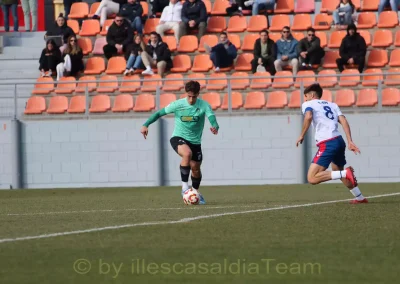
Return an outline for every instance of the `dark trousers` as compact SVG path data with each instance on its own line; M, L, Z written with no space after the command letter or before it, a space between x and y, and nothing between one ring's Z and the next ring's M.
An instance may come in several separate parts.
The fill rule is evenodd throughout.
M319 48L312 52L307 54L306 58L302 58L304 57L300 56L300 64L302 64L302 63L314 65L315 64L320 64L323 57L324 57L325 53L325 51L321 48Z
M268 58L262 58L262 64L268 72L272 75L274 75L276 72L274 63L275 59L271 57L266 57ZM258 63L258 59L253 59L251 62L252 68L252 72L255 73L259 64Z
M198 35L197 35L199 42L201 38L204 34L205 34L207 26L206 22L201 22L193 28L189 27L188 23L180 22L180 27L179 25L180 31L180 36L188 35L187 34L189 29L190 30L198 29Z
M118 55L118 51L116 47L108 44L103 47L103 51L106 58L108 59L114 56L116 56ZM123 46L123 51L125 59L128 60L130 53L131 49L131 45L126 45L128 46Z
M50 70L55 71L56 71L56 66L60 63L59 59L57 59L53 56L46 56L44 61L40 63L39 69L40 71L43 70L46 72Z
M357 65L358 65L358 70L361 74L362 73L365 65L365 58L363 57L360 58L354 57L354 64ZM348 59L341 58L337 58L339 59L336 59L337 66L340 72L342 72L344 69L344 65L348 65L347 64Z
M164 8L169 5L169 2L167 1L154 0L152 3L152 12L154 15L159 12L162 13Z
M233 59L227 52L227 51L223 45L219 44L212 48L212 51L210 55L210 58L213 63L215 67L225 68L233 65Z

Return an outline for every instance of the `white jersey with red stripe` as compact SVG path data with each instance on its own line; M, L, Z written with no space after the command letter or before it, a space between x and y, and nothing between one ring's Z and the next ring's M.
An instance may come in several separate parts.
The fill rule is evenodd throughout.
M333 103L327 101L314 99L310 101L304 102L302 105L302 113L304 114L308 111L312 111L313 117L312 124L315 130L315 136L316 144L333 138L341 135L338 129L338 116L343 115L337 104Z

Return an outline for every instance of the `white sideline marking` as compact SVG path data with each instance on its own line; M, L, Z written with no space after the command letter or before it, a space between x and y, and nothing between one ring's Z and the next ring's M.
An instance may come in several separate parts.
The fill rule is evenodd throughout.
M337 200L320 202L303 204L295 205L291 205L268 208L258 209L245 211L229 212L207 215L203 215L195 217L188 218L184 218L179 220L173 221L159 221L130 224L111 226L96 228L89 229L55 233L13 238L0 239L0 243L14 242L19 241L48 238L62 236L96 232L108 230L116 230L124 228L129 228L143 226L163 225L170 224L186 223L194 221L203 219L207 219L225 216L253 213L287 209L305 207L309 207L318 205L338 203L353 200L351 199L344 199L342 200ZM400 191L396 193L385 194L366 197L369 199L393 196L400 195Z

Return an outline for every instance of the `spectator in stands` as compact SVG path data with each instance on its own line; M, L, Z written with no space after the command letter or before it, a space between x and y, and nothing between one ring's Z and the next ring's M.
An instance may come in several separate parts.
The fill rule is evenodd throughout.
M336 59L337 67L341 73L344 69L344 65L358 65L358 70L361 74L364 68L365 62L365 58L367 50L365 39L357 32L357 28L354 24L350 24L347 28L347 35L343 39L339 50L340 58Z
M298 42L291 34L289 26L284 26L282 33L282 37L276 42L277 52L277 59L274 63L276 71L282 71L282 68L289 65L292 66L293 75L296 75L298 70L298 57L297 48Z
M244 2L244 5L248 7L248 6L252 6L252 15L258 15L260 10L274 10L275 6L276 0L251 0Z
M21 0L22 7L24 15L25 30L28 32L31 31L30 24L30 16L32 16L32 31L36 31L37 29L37 5L38 1L36 0Z
M356 9L355 10L355 5L353 4L351 0L341 0L337 7L333 12L333 17L334 23L337 27L340 25L348 25L352 23L353 23L353 21L352 16Z
M80 2L82 1L80 0L63 0L65 16L66 20L67 19L69 14L70 14L71 8L73 3Z
M302 69L311 69L313 64L320 64L323 57L324 57L325 53L323 49L320 44L320 40L315 34L315 30L310 26L307 30L307 36L301 40L298 45L298 51L300 63Z
M141 57L145 67L147 69L141 73L147 75L153 75L152 67L157 67L158 73L162 78L166 70L169 70L172 66L171 53L167 44L163 42L161 36L155 32L150 33L150 39L147 45L145 51L141 52Z
M254 73L259 72L263 72L268 71L273 76L276 72L274 62L276 59L276 45L274 41L269 38L269 34L267 30L260 31L260 38L255 41L254 48L254 58L251 63L252 65L252 72Z
M226 11L229 17L234 16L234 15L243 16L243 9L246 9L246 7L244 4L244 0L229 0L230 6L231 7L226 8Z
M60 49L62 53L65 48L66 48L68 40L68 38L75 35L74 31L68 26L65 18L64 18L62 13L61 13L52 27L46 32L45 39L48 39L49 37L53 37L57 38L58 44L56 45L61 46Z
M131 26L128 21L123 18L119 13L117 15L107 32L106 40L108 44L103 47L104 54L107 59L112 58L110 57L115 56L119 53L124 53L127 60L129 56L133 40L133 31Z
M99 19L100 17L100 26L102 27L107 19L108 16L113 14L117 14L122 6L127 3L127 0L101 0L100 4L93 17L93 19Z
M120 8L120 13L125 19L129 20L134 31L137 31L138 34L143 34L143 28L142 21L143 9L141 5L138 0L128 0L128 2L122 6L121 10Z
M164 32L167 30L172 29L174 32L175 37L178 44L180 37L180 31L179 24L182 20L181 16L182 8L182 3L178 0L170 0L170 1L169 5L165 7L162 13L159 24L156 28L156 32L162 36L164 36Z
M201 37L205 34L206 30L207 22L207 13L205 3L201 0L185 0L187 1L183 4L181 18L182 16L182 21L180 24L180 36L186 35L188 33L188 29L191 30L198 29L198 40L200 41Z
M154 0L152 3L152 13L151 17L154 18L155 18L157 13L160 13L164 11L165 7L167 7L170 3L170 1L168 0Z
M41 54L39 61L40 64L39 69L41 72L41 76L44 77L48 77L52 76L52 73L56 71L57 64L58 65L61 61L61 53L58 47L54 41L54 40L51 39L46 41L46 48L44 48Z
M386 7L390 6L393 12L394 10L397 14L398 10L399 0L380 0L378 8L378 14L380 14L384 9Z
M12 16L13 18L14 28L14 32L17 32L19 27L18 16L18 0L1 0L1 5L4 17L4 26L5 32L9 32L9 10L11 9Z
M64 76L66 70L69 76L77 76L79 72L84 71L83 54L81 49L78 45L76 36L72 36L68 38L68 43L63 53L63 62L59 63L56 68L57 72L57 80Z
M221 32L219 39L219 43L212 48L206 44L204 45L206 52L210 54L210 58L213 63L215 68L215 72L219 72L220 68L224 68L232 66L234 60L237 56L237 50L235 46L229 41L226 32Z
M134 42L132 46L131 53L128 59L125 72L124 71L124 75L131 75L138 69L144 69L144 66L142 62L141 54L145 49L146 51L146 46L143 40L141 35L136 35L134 39Z

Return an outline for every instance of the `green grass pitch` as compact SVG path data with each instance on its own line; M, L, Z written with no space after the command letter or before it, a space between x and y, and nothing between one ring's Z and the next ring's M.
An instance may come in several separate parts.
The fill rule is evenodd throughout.
M8 284L15 283L83 283L87 284L114 283L292 283L300 284L323 283L358 283L362 284L397 283L400 257L400 229L399 222L400 184L361 184L360 188L365 196L381 196L371 199L369 204L350 205L345 199L351 199L351 194L340 184L317 185L205 187L201 190L207 201L206 206L185 206L182 201L179 188L114 188L0 191L0 283ZM21 239L29 236L35 237L31 239ZM396 195L383 196L392 193Z

